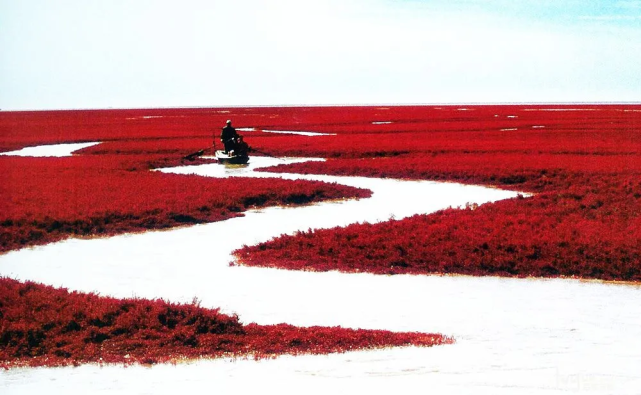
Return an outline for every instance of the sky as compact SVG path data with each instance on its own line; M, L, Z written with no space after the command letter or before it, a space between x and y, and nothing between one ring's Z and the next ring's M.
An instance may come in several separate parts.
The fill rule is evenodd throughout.
M0 110L95 108L135 108L280 105L480 103L637 102L641 102L641 1L591 0L334 0L316 1L278 0L0 0Z

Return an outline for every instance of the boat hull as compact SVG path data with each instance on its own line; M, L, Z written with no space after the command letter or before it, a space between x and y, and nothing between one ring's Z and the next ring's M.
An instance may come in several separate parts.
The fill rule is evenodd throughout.
M244 164L248 163L249 159L249 155L229 155L225 153L225 152L221 150L217 150L215 153L215 157L220 164Z

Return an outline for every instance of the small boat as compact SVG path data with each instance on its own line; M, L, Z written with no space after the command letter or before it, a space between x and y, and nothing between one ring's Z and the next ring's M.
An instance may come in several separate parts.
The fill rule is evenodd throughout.
M246 152L243 154L235 154L233 150L226 154L224 150L215 150L215 156L217 160L220 164L245 164L249 162L249 157Z

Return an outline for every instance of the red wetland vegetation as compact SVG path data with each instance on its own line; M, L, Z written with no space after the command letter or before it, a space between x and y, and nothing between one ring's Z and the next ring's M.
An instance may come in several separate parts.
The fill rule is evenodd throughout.
M201 308L196 300L190 304L176 304L160 300L118 299L68 291L30 282L22 283L4 277L0 283L0 366L7 368L21 366L60 366L94 362L100 363L151 364L162 362L177 362L198 357L255 358L268 358L284 354L322 354L396 346L429 346L451 343L453 339L437 334L353 329L337 327L297 327L285 324L272 325L242 324L237 316L222 314L219 310Z
M148 171L168 165L207 163L206 158L188 162L183 157L210 146L227 118L237 127L253 129L242 133L257 153L280 156L321 156L331 160L278 167L269 170L311 173L451 181L524 191L533 196L376 224L353 225L346 228L303 232L237 251L240 263L300 270L333 270L387 274L458 273L476 275L571 277L641 281L641 160L641 105L512 105L498 106L326 107L107 110L26 112L0 112L0 152L36 145L101 141L69 158L30 158L0 157L1 252L73 237L92 237L215 221L239 215L249 207L301 203L349 197L368 197L369 191L317 182L251 179L213 179ZM0 360L4 366L68 365L88 362L155 363L198 357L266 357L281 354L343 352L351 349L404 345L435 345L453 341L440 335L330 328L299 328L288 325L264 326L240 323L238 318L193 304L181 305L158 300L119 300L0 277ZM261 130L294 130L337 134L317 137L265 133Z
M59 158L38 158L0 157L0 194L4 203L0 218L2 230L0 237L0 252L37 244L43 244L74 236L79 237L102 236L223 220L239 215L248 208L272 205L302 204L320 200L370 196L370 191L339 185L316 182L295 182L276 179L240 178L218 179L151 172L143 164L140 170L136 170L145 160L126 155L83 155Z
M239 250L237 256L242 264L319 271L333 270L385 274L448 274L555 277L564 276L608 280L641 281L641 159L641 106L583 106L579 107L486 106L461 109L424 109L424 121L401 119L388 109L392 123L353 126L352 132L342 131L342 135L309 140L303 145L288 145L273 139L265 140L265 150L272 152L286 151L298 155L326 155L334 159L324 162L311 162L266 169L272 171L450 181L487 185L533 193L533 197L498 202L461 210L453 209L380 224L365 224L333 229L303 232ZM314 130L341 133L338 127L319 128ZM453 118L440 119L442 110Z

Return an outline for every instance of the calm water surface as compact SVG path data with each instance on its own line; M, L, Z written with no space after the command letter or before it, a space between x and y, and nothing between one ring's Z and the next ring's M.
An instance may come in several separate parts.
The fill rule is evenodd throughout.
M372 189L373 198L290 208L276 207L250 211L243 217L180 229L91 240L72 240L9 253L0 257L0 275L120 297L137 296L187 302L196 297L207 307L220 307L226 312L238 314L243 322L266 324L285 322L300 326L322 325L406 331L438 332L454 336L457 344L430 348L401 348L323 356L280 357L274 360L202 360L175 365L121 367L89 365L73 368L14 369L0 373L0 393L173 393L194 390L237 392L270 390L282 393L326 393L330 391L400 391L404 393L535 394L641 394L641 286L570 280L511 279L458 276L379 276L367 274L315 273L231 266L233 249L311 228L326 228L358 222L377 222L474 202L481 203L515 197L516 192L460 184L350 177L308 176L254 172L256 168L300 160L253 157L250 166L226 167L217 164L168 169L162 171L220 177L280 177L290 179L315 179Z

